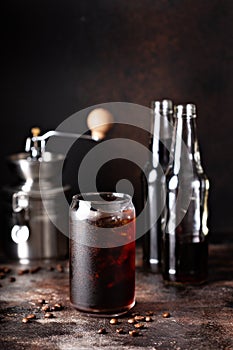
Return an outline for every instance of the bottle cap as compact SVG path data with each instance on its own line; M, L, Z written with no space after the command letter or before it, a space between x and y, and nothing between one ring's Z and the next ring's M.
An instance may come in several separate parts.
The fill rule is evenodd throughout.
M187 104L181 104L176 106L176 117L179 118L185 117L194 118L196 117L196 108L195 104L189 103Z
M156 112L163 114L166 114L173 113L173 104L172 100L168 99L164 99L160 101L158 100L152 102L152 109Z

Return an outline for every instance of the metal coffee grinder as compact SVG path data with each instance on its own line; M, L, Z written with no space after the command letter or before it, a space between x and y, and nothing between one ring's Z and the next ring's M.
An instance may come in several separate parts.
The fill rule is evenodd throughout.
M3 216L4 226L2 244L3 242L3 253L6 259L16 259L23 263L27 263L32 260L43 259L60 259L68 257L68 239L52 222L49 218L59 215L60 197L69 192L69 186L65 185L62 189L58 184L57 179L58 170L65 158L62 154L57 154L46 151L46 140L51 137L66 137L91 139L97 142L105 137L105 133L109 130L113 121L111 113L101 108L96 108L88 115L87 124L91 131L91 135L83 135L63 132L52 130L40 136L40 128L32 128L32 137L27 138L25 148L25 152L11 155L7 158L9 168L16 177L16 181L13 185L5 186L2 190ZM43 201L41 195L41 186L43 189Z

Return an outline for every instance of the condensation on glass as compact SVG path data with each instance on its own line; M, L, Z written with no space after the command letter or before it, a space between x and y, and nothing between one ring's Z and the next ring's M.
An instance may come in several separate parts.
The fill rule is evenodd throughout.
M125 194L104 192L106 193L88 193L74 196L70 209L70 299L74 307L82 311L92 314L117 316L125 313L134 306L135 302L135 210L130 196Z

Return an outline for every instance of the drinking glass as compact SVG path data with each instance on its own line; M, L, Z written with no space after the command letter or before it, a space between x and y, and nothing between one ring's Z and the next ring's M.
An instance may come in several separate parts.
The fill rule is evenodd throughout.
M79 310L92 314L96 314L106 316L117 316L125 313L134 306L135 302L135 209L130 195L119 193L102 192L100 193L87 193L79 194L74 196L70 207L70 299L73 306Z

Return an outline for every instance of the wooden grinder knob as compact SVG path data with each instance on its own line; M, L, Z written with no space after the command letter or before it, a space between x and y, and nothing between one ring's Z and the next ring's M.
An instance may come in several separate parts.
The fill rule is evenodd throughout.
M96 140L102 140L107 132L107 131L111 129L113 121L114 121L113 116L109 111L103 108L96 108L90 112L87 118L87 124L92 134L92 138Z
M31 130L31 132L33 136L33 137L37 137L40 133L41 129L40 131L40 128L36 127L33 127Z

